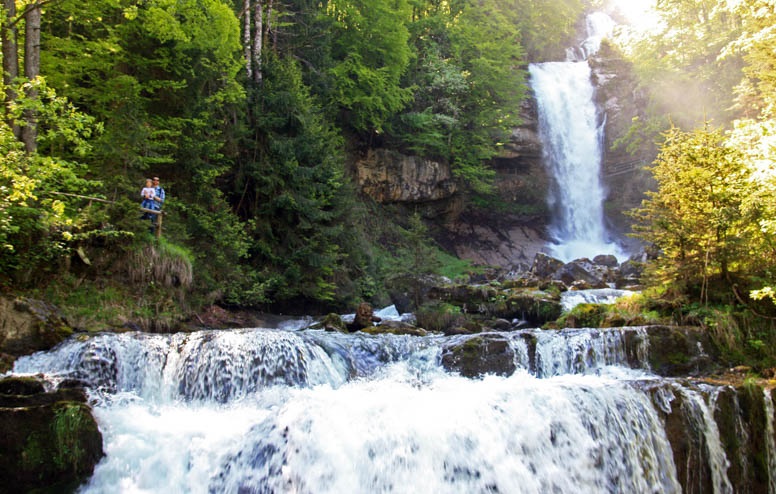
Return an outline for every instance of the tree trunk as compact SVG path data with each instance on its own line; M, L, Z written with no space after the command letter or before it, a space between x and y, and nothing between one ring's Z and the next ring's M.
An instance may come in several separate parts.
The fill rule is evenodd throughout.
M35 79L40 73L40 40L41 18L41 6L39 2L36 2L27 9L25 17L25 59L24 74L27 79L31 81ZM25 112L24 116L26 123L22 130L22 140L28 153L32 153L36 150L37 128L37 119L34 111L30 110ZM31 99L36 99L38 95L36 90L30 90L27 96Z
M254 76L254 81L260 86L263 77L261 59L263 35L263 9L262 0L254 0L254 16L253 61L255 65Z
M15 21L16 13L15 0L3 0L3 4L5 12L5 22L2 31L2 55L3 81L5 89L5 102L6 108L16 100L16 93L13 86L14 80L19 76L17 34L17 30ZM21 136L21 128L7 116L6 120L18 140Z
M252 61L253 57L252 53L251 32L251 5L250 0L244 0L243 5L243 28L244 30L243 35L244 55L246 63L246 71L248 80L252 80Z

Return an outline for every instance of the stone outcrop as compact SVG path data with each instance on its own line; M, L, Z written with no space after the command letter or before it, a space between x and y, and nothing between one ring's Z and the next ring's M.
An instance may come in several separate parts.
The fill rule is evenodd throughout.
M667 385L664 381L645 385L652 398L664 424L667 438L670 444L682 492L691 493L714 492L714 472L712 471L714 448L705 432L707 419L712 419L718 429L721 446L729 464L724 474L730 482L731 492L769 493L769 477L768 442L776 441L776 432L768 425L769 417L768 409L773 410L773 395L758 384L728 385L700 388L687 381L681 387ZM701 396L703 400L713 402L713 417L705 417L697 401L688 390L693 390Z
M357 184L366 195L381 203L422 203L449 199L456 193L457 189L449 164L413 156L404 155L392 150L379 148L369 150L366 157L356 161L355 167Z
M649 341L649 348L648 359L651 370L656 374L666 377L693 376L708 374L720 369L720 353L709 332L701 328L665 326L651 326L648 333Z
M5 355L13 357L32 353L36 351L49 349L74 332L58 308L48 303L38 300L27 298L14 298L0 297L0 356ZM5 358L6 362L13 358ZM8 369L0 369L1 372Z
M647 94L640 88L631 63L609 43L605 41L598 53L590 58L588 62L591 67L592 80L596 90L596 103L604 119L604 152L601 175L604 185L609 192L605 208L608 226L618 233L629 233L632 220L623 213L640 205L647 190L654 189L655 185L650 173L643 168L653 161L657 153L655 146L650 139L632 153L623 145L615 146L616 141L626 136L635 118L643 118L647 102Z
M86 402L86 395L82 389L64 387L52 392L45 392L41 382L33 378L12 377L0 381L0 476L4 480L0 486L0 492L27 492L43 488L47 492L70 492L92 474L94 467L103 455L102 436Z
M457 372L466 377L477 377L487 374L492 374L508 376L514 373L516 369L514 358L514 353L507 339L501 335L495 334L482 334L459 341L443 349L441 358L443 366L448 370Z

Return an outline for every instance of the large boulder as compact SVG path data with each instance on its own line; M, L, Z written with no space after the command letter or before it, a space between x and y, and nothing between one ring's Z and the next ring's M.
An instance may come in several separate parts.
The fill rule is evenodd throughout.
M386 285L391 302L396 308L399 313L408 313L412 312L429 301L428 295L429 291L436 287L449 284L450 280L444 277L433 275L424 275L400 274L391 277L387 280Z
M611 269L607 265L595 263L586 258L582 258L570 262L564 265L553 274L551 278L561 281L568 286L581 285L585 288L606 288L608 283L612 277Z
M42 301L29 298L9 298L0 296L0 353L15 356L30 354L36 351L49 349L69 336L74 332L59 309L51 304Z
M549 278L560 269L564 266L563 261L543 253L538 253L534 258L531 270L538 278Z
M91 475L96 464L103 456L102 437L82 389L78 388L66 388L51 392L44 392L42 383L33 378L10 377L0 381L0 477L4 480L0 485L0 492L27 492L40 489L46 492L67 492L75 490L77 486Z
M443 349L442 356L442 363L446 370L457 372L466 377L477 377L487 374L493 374L505 376L511 376L515 371L514 352L505 336L487 333L459 340Z
M629 355L629 360L637 360L638 356L629 354L645 347L643 338L648 338L648 353L647 357L650 368L654 373L664 377L692 376L705 375L718 371L721 367L719 348L715 345L709 332L701 328L694 327L660 326L647 326L646 333L630 332L625 334L625 348Z

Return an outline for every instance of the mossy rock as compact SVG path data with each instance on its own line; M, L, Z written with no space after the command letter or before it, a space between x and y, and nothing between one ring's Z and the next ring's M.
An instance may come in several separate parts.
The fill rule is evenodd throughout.
M48 393L35 393L27 395L0 394L0 471L5 481L0 490L12 485L15 492L25 492L46 489L51 492L70 492L91 475L95 466L103 455L102 437L90 408L85 402L85 393L79 389L67 389ZM0 380L0 388L12 392L32 390L26 384L20 389L20 381L4 384Z
M312 325L310 329L323 329L327 331L333 331L346 333L349 332L345 323L339 315L335 313L330 313L325 316L318 322Z
M13 299L0 296L0 352L16 356L24 355L51 348L73 334L73 330L68 323L60 310L55 306L46 302L34 299L21 297Z
M459 372L462 376L471 378L491 374L510 376L515 372L514 352L505 337L497 334L483 334L472 337L443 349L442 356L442 365L449 371Z
M587 303L583 303L576 306L567 314L560 319L559 323L561 327L572 328L597 328L604 327L604 321L607 314L608 308L601 304Z
M428 332L424 329L409 324L396 321L387 321L375 326L362 328L361 331L372 335L383 334L405 335L416 336L427 336Z
M665 326L649 326L647 330L649 342L649 363L653 372L664 377L671 377L708 374L720 369L719 358L721 353L708 332L700 328Z

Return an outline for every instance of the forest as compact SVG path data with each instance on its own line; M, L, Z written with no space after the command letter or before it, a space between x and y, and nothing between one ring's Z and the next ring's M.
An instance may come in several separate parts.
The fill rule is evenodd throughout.
M519 109L528 92L527 63L560 59L585 11L612 7L601 1L563 0L285 0L4 0L2 22L4 119L0 124L0 285L6 293L29 293L107 320L123 310L133 320L174 321L180 314L210 304L284 312L319 312L346 308L361 300L385 301L385 281L394 274L475 269L440 250L418 217L366 199L353 184L352 161L369 148L384 147L450 164L466 208L487 207L494 194L491 161L520 119ZM666 0L654 3L651 25L622 25L608 43L634 66L647 106L616 144L632 152L652 152L656 187L633 215L635 235L657 253L646 268L654 306L706 321L709 305L764 322L774 314L776 147L776 1ZM138 209L144 178L159 175L167 194L162 238L154 238ZM751 337L753 346L768 340Z

